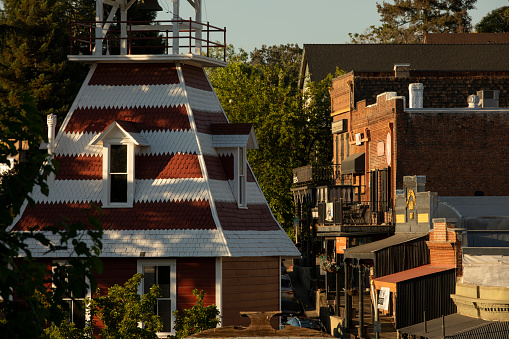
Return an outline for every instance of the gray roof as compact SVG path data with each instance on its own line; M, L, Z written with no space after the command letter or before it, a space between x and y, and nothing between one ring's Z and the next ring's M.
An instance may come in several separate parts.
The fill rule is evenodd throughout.
M396 245L407 242L424 237L428 235L428 233L399 233L401 234L396 234L387 238L369 243L345 249L344 252L344 257L347 258L370 259L374 259L374 253L380 250Z
M434 44L303 44L303 62L300 73L304 75L306 62L309 67L312 81L319 81L323 79L330 73L334 74L336 67L346 72L354 71L359 72L392 72L395 64L410 63L410 69L418 70L449 71L509 71L509 58L505 57L509 54L509 44L466 44L462 45Z
M468 338L477 339L500 338L507 337L509 330L509 322L499 321L489 321L462 315L455 313L444 317L445 329L445 335L449 338ZM442 333L442 318L439 318L427 321L427 332L424 332L424 323L420 323L399 329L400 333L410 334L419 337L419 336L431 339L435 339L443 338Z

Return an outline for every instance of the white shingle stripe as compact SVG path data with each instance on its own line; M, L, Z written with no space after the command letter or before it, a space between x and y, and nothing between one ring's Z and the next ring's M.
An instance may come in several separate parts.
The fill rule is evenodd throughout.
M172 154L179 153L198 154L199 150L196 140L195 134L191 131L180 131L167 130L163 131L143 131L141 134L151 146L147 147L141 148L139 152L141 154Z
M222 112L222 107L216 96L214 92L206 91L190 87L186 88L189 100L189 103L192 110L196 110L214 112Z
M283 230L279 231L223 231L232 256L300 256L300 252L295 247L293 243Z
M45 203L78 202L100 201L102 196L102 180L55 180L53 184L51 185L48 196L43 195L40 190L39 186L35 187L31 195L36 203Z
M80 155L102 155L102 147L99 145L90 145L93 139L97 137L98 133L85 133L81 132L77 133L71 132L73 133L62 133L58 142L56 146L55 153L57 155L69 155L73 156Z
M116 108L129 107L135 107L176 106L184 104L187 101L184 95L180 84L172 84L168 85L146 85L124 86L87 86L84 90L76 108L91 108L95 107L99 108L108 107Z
M218 153L214 147L212 145L212 135L208 134L201 133L197 133L201 148L202 154L207 155L217 155Z
M190 200L194 201L199 200L208 200L207 186L204 178L191 178L187 179L166 179L144 180L136 180L135 202L152 202L167 201Z
M214 201L223 202L235 202L235 198L234 197L228 181L216 180L209 179L209 183L210 187Z
M127 231L111 231L105 230L102 239L103 246L102 257L140 257L140 252L145 252L145 257L186 257L190 256L199 257L215 257L226 256L228 253L226 248L223 244L218 230L186 230L185 233L181 230L165 230L163 233L158 230L137 230L136 233ZM32 256L43 257L47 248L33 240L29 240L28 245L32 252ZM53 257L67 257L71 255L71 251L60 251L50 255ZM82 237L87 244L91 245L91 241L86 235ZM52 236L48 233L44 232L48 236Z

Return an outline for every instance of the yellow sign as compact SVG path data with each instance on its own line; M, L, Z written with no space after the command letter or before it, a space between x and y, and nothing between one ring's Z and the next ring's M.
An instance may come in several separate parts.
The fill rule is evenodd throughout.
M405 223L405 215L403 214L397 214L396 217L396 223Z
M418 223L428 223L429 221L429 214L427 213L419 213L418 216Z

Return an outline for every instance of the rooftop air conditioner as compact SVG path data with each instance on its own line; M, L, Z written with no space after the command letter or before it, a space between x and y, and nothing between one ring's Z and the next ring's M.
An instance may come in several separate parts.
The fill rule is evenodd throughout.
M480 91L477 91L477 97L478 95L480 99L479 106L481 108L498 108L499 106L499 90L484 90Z

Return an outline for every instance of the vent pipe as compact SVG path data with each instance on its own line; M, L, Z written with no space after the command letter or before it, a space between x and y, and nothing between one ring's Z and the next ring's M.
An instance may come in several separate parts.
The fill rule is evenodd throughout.
M409 108L423 108L423 93L424 85L421 83L411 83L413 84L409 84Z
M50 157L50 161L51 160L53 159L53 155L55 148L55 133L57 120L57 116L53 114L49 114L47 117L48 135L48 153ZM52 172L49 176L47 181L50 186L54 181L54 175L56 175Z
M479 104L480 100L479 96L475 95L469 95L467 99L468 107L468 108L472 108L477 109L479 108Z

